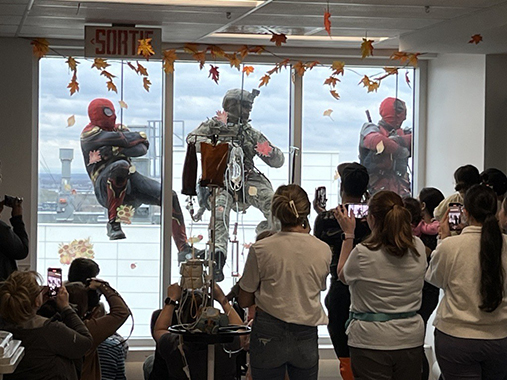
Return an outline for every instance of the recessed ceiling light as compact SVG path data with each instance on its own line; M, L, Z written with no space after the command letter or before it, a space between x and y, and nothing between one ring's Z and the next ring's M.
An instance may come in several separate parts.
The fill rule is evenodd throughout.
M256 7L264 3L265 0L260 1L252 0L70 0L73 1L83 3L111 3L132 4L161 5L204 7Z
M322 41L357 42L362 42L364 36L331 36L333 37L326 36L304 35L287 35L287 39L291 41L297 40L298 41ZM271 39L272 35L270 34L259 34L237 33L214 33L207 37L210 38L219 38L242 39ZM375 42L385 41L391 37L367 37Z

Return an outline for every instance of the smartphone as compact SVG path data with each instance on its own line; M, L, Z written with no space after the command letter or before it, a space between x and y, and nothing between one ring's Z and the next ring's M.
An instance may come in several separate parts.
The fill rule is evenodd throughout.
M455 231L462 222L462 209L463 205L460 203L450 203L449 206L449 219L448 217L450 229Z
M327 200L326 197L326 188L325 186L321 186L316 188L315 193L316 202L319 207L323 209L326 209Z
M60 268L48 268L47 280L48 282L49 292L49 296L52 297L56 297L59 288L61 288L62 284L62 269Z
M13 208L15 205L18 198L6 195L5 194L4 201L4 205L7 207Z
M349 204L345 204L346 209L347 208L349 217L350 216L352 216L352 212L353 212L356 219L363 219L367 217L368 213L368 204L358 203L351 203Z

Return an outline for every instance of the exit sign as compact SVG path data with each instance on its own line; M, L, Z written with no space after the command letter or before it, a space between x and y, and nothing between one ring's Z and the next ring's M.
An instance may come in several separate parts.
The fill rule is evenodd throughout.
M115 26L111 27L107 27L85 26L85 57L96 58L116 58L141 59L143 56L137 55L137 51L139 44L139 40L151 38L151 44L155 53L151 58L161 58L161 29L157 28L143 28Z

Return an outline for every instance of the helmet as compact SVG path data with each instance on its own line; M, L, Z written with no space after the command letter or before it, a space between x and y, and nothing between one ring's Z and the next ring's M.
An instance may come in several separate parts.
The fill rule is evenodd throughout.
M104 130L113 131L115 128L116 117L114 105L110 100L102 98L98 98L91 101L88 107L88 113L90 120L91 124L99 127Z
M251 93L245 90L237 89L232 89L227 91L223 99L223 103L222 104L223 108L227 111L228 105L232 102L242 102L249 103L250 107L253 103L255 98L259 95L260 91L254 89Z

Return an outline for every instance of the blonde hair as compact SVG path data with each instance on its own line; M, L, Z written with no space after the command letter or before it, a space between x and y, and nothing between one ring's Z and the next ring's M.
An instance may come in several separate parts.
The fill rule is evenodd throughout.
M36 306L36 300L41 291L40 284L42 280L41 276L36 271L15 271L3 282L0 285L0 316L7 321L19 325L31 318L35 314L34 310Z
M395 256L401 257L410 251L419 257L419 253L416 250L412 232L411 219L411 214L404 206L402 198L397 194L391 191L380 191L373 196L370 200L368 213L373 217L375 222L370 236L363 244L368 248L373 250L384 249L389 253Z
M273 196L271 207L272 216L280 220L282 227L291 227L308 223L307 217L310 212L310 203L306 191L299 186L294 184L283 185L278 188Z

